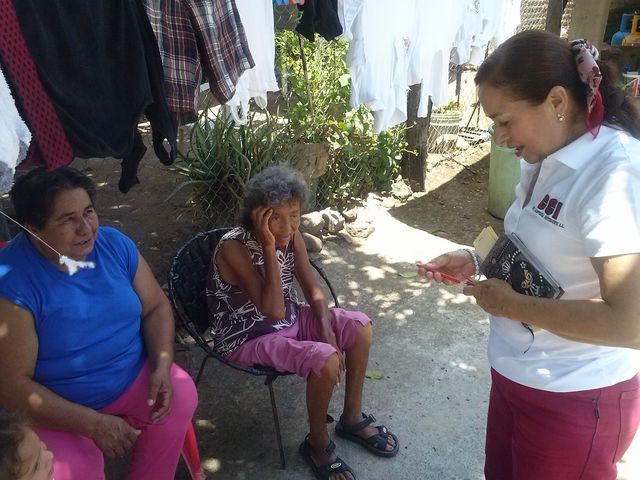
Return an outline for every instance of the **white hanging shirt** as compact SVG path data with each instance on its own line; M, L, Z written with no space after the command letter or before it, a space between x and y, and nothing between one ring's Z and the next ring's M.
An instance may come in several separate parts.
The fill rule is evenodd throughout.
M25 157L31 140L31 134L18 112L10 90L2 70L0 68L0 187L0 194L4 194L10 190L13 184L13 179L16 165L22 161Z
M364 0L338 0L337 8L339 20L343 28L343 34L339 37L348 42L353 39L352 27L355 20L360 12L364 2Z
M455 56L451 61L459 66L468 62L470 58L474 41L475 38L482 33L484 22L481 12L481 7L483 0L473 1L475 0L460 0L461 6L461 20L454 40Z
M279 87L275 75L275 39L273 5L272 0L235 0L245 32L249 49L255 63L254 67L243 72L238 81L234 95L225 105L225 111L239 124L245 124L247 120L250 99L254 99L255 103L261 108L267 108L267 92L279 91Z
M482 30L473 40L472 48L469 62L478 65L484 60L486 49L489 41L493 41L493 46L497 47L508 38L512 36L521 22L520 12L521 0L482 0L479 4L480 16L482 20Z
M461 1L419 0L415 14L418 24L418 34L415 47L411 55L410 80L414 83L422 82L418 117L427 117L429 96L431 96L435 107L443 105L449 102L448 84L450 55L464 19L468 12L467 0Z
M519 22L519 0L459 0L444 2L440 0L397 0L393 2L386 0L338 0L338 11L344 32L342 37L350 42L347 58L352 84L351 105L354 109L363 104L370 108L374 115L374 131L378 133L407 120L406 95L409 85L421 83L422 87L418 112L419 117L427 117L430 96L436 108L449 102L449 66L452 49L456 48L458 62L464 63L472 59L479 49L477 44L481 43L486 47L484 28L488 38L502 41L511 27L511 35ZM514 15L517 10L517 23Z
M452 51L455 47L455 62L460 64L470 62L478 64L484 59L484 51L489 40L493 39L497 45L513 34L520 21L520 0L459 0L447 2L436 0L420 0L417 4L416 18L418 23L418 34L416 43L410 55L409 84L421 83L422 87L418 112L418 117L426 117L428 113L428 101L430 96L435 108L449 102L449 66Z
M368 0L362 4L346 33L352 37L347 55L347 64L349 68L352 83L351 106L356 109L359 105L366 105L374 113L374 132L379 133L405 121L407 117L408 65L410 47L415 37L415 27L414 14L418 0L397 0L393 2L386 0ZM353 6L348 0L343 0L340 8L348 10Z
M516 199L504 218L505 232L515 232L533 254L560 284L565 292L562 299L601 299L599 280L589 258L640 253L640 141L621 131L603 125L596 140L588 133L546 158L541 164L533 165L522 162L521 180L516 189ZM640 350L594 345L572 341L540 329L533 335L517 321L491 316L491 330L488 349L490 365L499 373L516 382L534 388L556 392L579 391L606 387L632 378L640 369ZM540 171L528 206L522 205L529 187L538 167Z

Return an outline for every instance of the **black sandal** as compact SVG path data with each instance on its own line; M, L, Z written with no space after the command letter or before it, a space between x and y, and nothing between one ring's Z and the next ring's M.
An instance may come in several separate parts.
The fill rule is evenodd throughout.
M355 480L355 475L352 470L343 460L336 456L336 458L333 462L322 465L316 465L312 457L312 449L307 435L299 448L299 453L312 469L312 470L317 480L329 480L332 475L340 473L350 473L353 480ZM327 454L332 454L335 450L336 446L334 442L330 439L328 446L324 449Z
M375 426L379 432L365 439L357 434L364 428L372 424L376 421L373 415L368 415L362 414L364 420L354 425L346 425L342 423L342 416L336 424L335 431L337 435L347 440L359 443L372 453L381 457L394 457L399 451L399 443L397 438L393 433L389 432L384 425ZM389 436L394 439L395 445L393 450L386 450Z

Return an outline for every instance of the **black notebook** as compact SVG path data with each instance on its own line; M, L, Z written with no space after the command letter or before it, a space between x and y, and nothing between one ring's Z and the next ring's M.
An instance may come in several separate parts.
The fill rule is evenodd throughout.
M488 278L497 278L507 281L516 292L531 296L559 299L564 292L560 285L544 267L528 250L524 244L514 233L510 234L502 233L492 248L481 265L481 272Z

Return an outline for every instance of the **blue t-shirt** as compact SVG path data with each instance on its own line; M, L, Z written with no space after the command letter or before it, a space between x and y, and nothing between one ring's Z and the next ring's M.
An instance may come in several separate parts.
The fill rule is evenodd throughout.
M93 250L85 259L95 263L95 269L80 269L73 277L59 270L39 253L22 232L0 251L0 296L30 311L33 316L39 345L33 380L67 400L93 408L102 408L117 399L135 379L145 360L141 327L141 303L132 285L138 266L138 252L134 242L118 231L109 227L99 227Z

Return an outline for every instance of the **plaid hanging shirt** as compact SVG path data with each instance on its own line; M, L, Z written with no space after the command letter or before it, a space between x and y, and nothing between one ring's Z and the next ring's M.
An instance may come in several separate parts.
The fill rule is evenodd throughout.
M225 103L234 96L236 83L242 72L253 67L254 63L247 42L243 26L234 0L144 0L147 14L157 39L163 65L165 92L170 109L174 112L181 123L193 120L197 113L197 101L203 73L209 82L210 90L218 102Z

